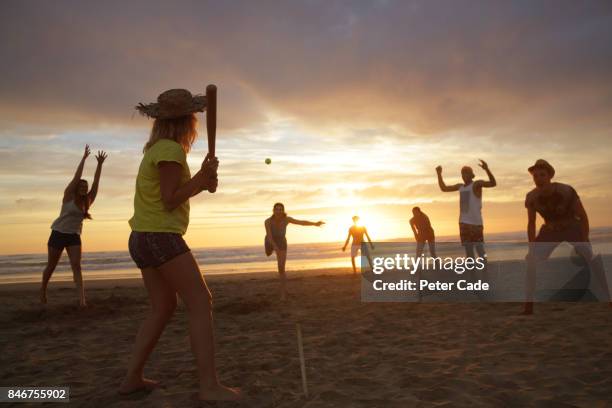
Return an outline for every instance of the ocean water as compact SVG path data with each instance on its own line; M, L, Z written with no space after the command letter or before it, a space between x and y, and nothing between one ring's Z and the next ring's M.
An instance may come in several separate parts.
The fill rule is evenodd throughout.
M266 257L262 246L207 248L191 248L204 275L267 272L276 271L276 260L274 256ZM288 252L287 271L320 269L351 268L349 247L344 254L341 250L343 242L329 243L291 244ZM83 275L86 280L97 279L141 277L127 250L108 252L84 252L82 258ZM47 254L0 255L0 284L19 282L39 281L47 260ZM498 234L487 238L486 249L490 261L523 260L527 252L527 244L518 240L517 234ZM595 253L612 254L612 229L593 230L591 237ZM463 249L458 242L441 241L436 244L439 257L454 257L463 255ZM64 253L52 278L54 280L72 280L72 274L66 253ZM399 240L393 240L406 254L412 254L416 251L414 242L403 242ZM555 258L572 255L572 248L567 244L562 244L554 253Z

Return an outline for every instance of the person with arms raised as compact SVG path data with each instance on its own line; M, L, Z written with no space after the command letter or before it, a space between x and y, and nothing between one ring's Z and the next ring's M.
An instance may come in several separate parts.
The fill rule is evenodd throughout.
M89 211L97 196L103 163L108 155L103 151L99 151L96 156L97 166L91 190L89 190L87 180L81 178L86 160L90 154L90 147L86 145L82 158L73 177L64 192L60 214L51 226L52 231L47 244L48 252L48 259L47 264L43 272L40 299L43 304L47 304L47 289L49 281L61 257L63 250L66 249L73 274L73 279L76 285L79 298L80 307L86 307L86 301L81 267L82 247L81 237L83 220L92 218Z

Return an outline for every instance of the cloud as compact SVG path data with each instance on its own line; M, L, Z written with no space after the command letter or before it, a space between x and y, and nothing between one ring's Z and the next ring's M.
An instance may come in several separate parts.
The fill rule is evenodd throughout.
M611 124L612 52L608 42L612 32L612 6L605 2L511 2L404 2L400 1L348 2L338 1L231 3L184 1L170 6L165 2L109 2L90 4L73 1L52 2L15 1L4 3L0 26L0 58L5 62L0 69L0 117L4 124L37 123L60 126L97 126L110 122L145 128L143 119L131 119L132 108L137 102L153 100L162 89L179 86L197 90L214 81L220 85L220 127L239 128L267 122L271 110L294 117L311 126L350 124L366 127L395 124L421 135L455 130L500 128L512 133L529 129L544 132L598 129Z

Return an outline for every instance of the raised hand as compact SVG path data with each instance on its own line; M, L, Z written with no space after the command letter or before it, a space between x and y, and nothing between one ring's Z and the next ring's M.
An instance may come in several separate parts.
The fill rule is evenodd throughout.
M442 172L442 166L437 166L436 169L435 169L438 174L441 174Z
M83 159L85 159L89 156L91 152L88 144L86 144L85 149L83 155Z
M98 151L97 155L95 157L99 165L102 165L105 160L108 156L106 152L102 151Z
M319 221L314 224L314 225L318 227L319 227L325 224L325 222L321 221Z
M480 159L478 160L480 161L479 166L485 170L485 171L488 170L488 165L484 160Z

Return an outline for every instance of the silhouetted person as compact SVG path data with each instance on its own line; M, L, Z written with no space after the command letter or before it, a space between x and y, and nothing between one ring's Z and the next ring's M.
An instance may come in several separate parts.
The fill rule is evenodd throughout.
M424 213L423 213L419 207L412 208L413 216L410 220L410 224L414 234L416 242L416 257L420 257L424 252L424 247L426 242L428 243L429 251L431 257L436 257L435 240L435 235L428 216Z
M150 301L151 307L136 336L126 375L119 388L120 393L125 394L156 387L158 382L144 378L144 366L176 308L178 295L186 306L191 348L194 355L199 383L199 400L235 400L240 398L240 390L222 385L216 371L215 357L212 297L197 262L183 237L189 225L190 211L189 199L205 190L216 189L218 183L216 176L219 163L216 157L206 156L200 168L192 177L186 158L197 136L197 118L194 112L203 112L206 106L205 97L193 96L189 91L182 89L173 89L160 94L157 103L140 104L137 108L142 114L154 119L148 142L145 144L135 184L134 213L129 222L132 231L129 238L129 252L141 273Z
M461 242L465 249L467 257L474 258L474 247L478 253L479 257L487 259L484 247L483 230L483 221L481 212L482 204L482 189L496 187L496 181L486 162L480 160L480 165L488 175L489 181L479 180L474 180L475 175L471 167L465 165L461 170L461 175L463 180L463 184L456 184L448 187L444 182L442 176L442 166L436 168L440 189L444 192L450 192L459 191L460 195L460 210L459 225Z
M523 314L533 314L533 298L535 290L537 262L548 259L556 247L562 242L569 242L578 254L588 263L590 272L596 276L605 287L608 300L610 299L605 275L602 270L594 266L592 249L589 239L589 223L587 214L575 189L569 185L550 181L555 173L553 166L543 159L538 159L534 165L528 168L536 187L526 195L525 203L528 213L528 225L527 232L530 245L527 257L527 265L526 300ZM544 223L536 236L536 213L544 219Z
M287 293L286 286L286 277L285 268L287 253L286 229L289 224L293 224L305 226L320 226L325 223L322 221L315 222L298 220L288 216L285 212L284 204L280 203L275 203L273 207L273 212L272 216L266 219L264 224L266 229L265 246L265 251L268 256L274 252L276 253L278 270L281 283L281 300L286 300Z
M370 246L374 250L374 246L369 235L365 226L358 225L359 217L355 215L352 218L354 225L350 227L348 233L347 238L343 247L341 251L345 251L348 244L352 237L351 252L351 261L354 274L357 274L356 268L355 259L361 249L361 245L363 241L364 234L367 238ZM367 257L371 267L372 267L372 261L369 252L367 251L367 247L365 247L366 250L364 255Z
M82 158L72 179L64 191L60 215L51 226L52 231L48 241L48 260L43 274L40 295L41 303L45 304L47 300L47 286L65 248L69 258L74 280L78 293L80 307L85 307L86 303L81 266L82 245L81 238L83 219L92 219L89 210L96 198L103 164L107 156L105 152L99 150L96 158L98 162L91 190L88 191L88 182L81 178L86 159L90 154L90 146L86 145Z

